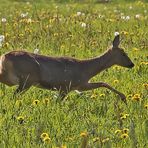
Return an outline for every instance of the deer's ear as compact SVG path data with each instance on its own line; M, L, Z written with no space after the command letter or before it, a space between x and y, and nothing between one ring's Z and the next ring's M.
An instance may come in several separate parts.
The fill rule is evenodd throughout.
M115 37L113 41L113 47L118 47L120 43L120 36L118 35L116 36Z

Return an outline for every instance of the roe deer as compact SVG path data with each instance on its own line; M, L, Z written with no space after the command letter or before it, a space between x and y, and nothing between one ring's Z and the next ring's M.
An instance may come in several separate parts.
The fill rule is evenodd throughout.
M116 90L106 83L101 82L93 83L89 82L89 80L100 72L116 64L128 68L132 68L134 65L130 59L127 55L122 49L118 47L120 42L119 39L119 34L113 39L113 46L102 55L99 57L94 58L85 60L81 60L72 58L64 57L49 57L32 53L30 53L23 51L13 51L5 54L0 57L0 82L1 82L9 86L18 85L18 87L14 93L15 94L20 93L25 90L29 89L32 86L40 87L41 88L54 90L58 90L60 94L62 100L71 90L85 91L95 89L101 87L105 87L109 89L119 95L124 102L126 102L126 98L124 94Z

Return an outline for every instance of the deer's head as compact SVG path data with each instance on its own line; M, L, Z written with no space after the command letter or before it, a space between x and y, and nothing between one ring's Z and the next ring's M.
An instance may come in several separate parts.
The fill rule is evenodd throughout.
M113 41L113 45L112 50L113 57L115 61L115 64L125 67L130 68L134 67L134 64L133 63L128 56L124 51L122 48L119 48L120 40L120 36L118 35L116 36L115 37Z

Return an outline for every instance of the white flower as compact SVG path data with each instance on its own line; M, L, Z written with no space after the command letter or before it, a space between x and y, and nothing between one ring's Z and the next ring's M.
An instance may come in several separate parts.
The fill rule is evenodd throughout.
M26 13L22 13L21 16L23 18L27 17L28 13L27 11Z
M126 18L124 19L129 20L130 18L130 16L126 16Z
M5 38L4 35L0 35L0 47L2 47L2 42L3 42Z
M121 19L125 20L125 16L121 16Z
M129 9L132 9L134 7L130 6Z
M119 35L119 32L115 32L114 34L115 36Z
M1 20L4 24L7 20L6 18L2 18Z
M84 23L81 23L81 27L85 28L86 27L86 23L82 22Z
M37 54L39 53L39 49L37 47L35 50L34 48L34 53Z
M139 19L137 18L140 18L140 14L136 14L135 17L135 18Z
M5 38L5 36L4 35L0 35L0 42L3 42Z
M32 21L32 19L30 18L26 20L28 21L26 22L31 23Z
M81 12L77 12L77 16L80 16L82 13Z

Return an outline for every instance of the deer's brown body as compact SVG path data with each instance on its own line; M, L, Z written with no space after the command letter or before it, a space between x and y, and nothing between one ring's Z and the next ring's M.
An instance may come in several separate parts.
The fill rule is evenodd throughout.
M13 51L1 56L0 59L0 82L10 86L19 85L15 93L21 92L27 89L33 85L39 87L47 89L55 90L59 90L62 97L72 90L77 90L81 91L94 89L100 87L105 87L113 91L119 95L123 99L125 99L125 96L107 84L102 82L96 83L89 83L89 80L103 70L108 68L115 64L126 67L130 68L134 66L134 65L122 49L118 48L119 42L119 36L116 36L113 42L113 47L105 52L102 56L86 60L80 60L72 58L60 57L49 57L32 53L21 51Z

